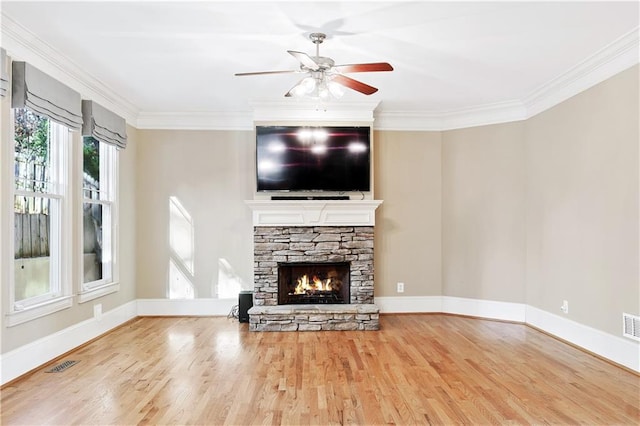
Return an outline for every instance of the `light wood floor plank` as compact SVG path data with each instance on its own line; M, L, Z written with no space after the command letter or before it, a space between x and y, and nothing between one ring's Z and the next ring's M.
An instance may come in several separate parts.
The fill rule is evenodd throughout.
M139 318L66 356L80 362L61 373L44 373L49 366L1 389L0 404L2 424L110 425L159 424L238 425L367 424L600 424L640 425L640 377L523 325L446 315L383 315L379 332L249 332L247 325L225 318Z

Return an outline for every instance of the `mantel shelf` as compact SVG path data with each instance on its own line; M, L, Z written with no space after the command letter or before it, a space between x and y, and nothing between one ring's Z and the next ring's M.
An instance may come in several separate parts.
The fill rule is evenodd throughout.
M375 226L375 211L383 200L246 200L245 202L253 211L253 226Z

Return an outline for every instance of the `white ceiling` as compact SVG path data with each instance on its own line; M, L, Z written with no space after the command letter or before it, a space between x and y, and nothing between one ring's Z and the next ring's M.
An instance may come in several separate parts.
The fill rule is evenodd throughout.
M17 59L29 60L64 79L81 81L74 86L97 93L106 105L124 112L130 122L143 117L164 117L189 113L226 115L251 111L250 100L279 100L301 77L295 74L236 77L235 72L296 69L299 64L286 50L298 50L313 54L315 47L307 38L310 32L325 32L328 36L319 53L334 59L337 64L386 61L394 65L394 72L349 74L353 77L380 89L369 97L349 90L344 101L379 101L377 114L438 117L463 112L486 111L496 107L522 107L561 79L582 78L576 72L593 72L598 58L613 48L620 50L620 42L634 43L636 63L639 2L357 2L276 2L216 1L112 2L1 1L3 46Z

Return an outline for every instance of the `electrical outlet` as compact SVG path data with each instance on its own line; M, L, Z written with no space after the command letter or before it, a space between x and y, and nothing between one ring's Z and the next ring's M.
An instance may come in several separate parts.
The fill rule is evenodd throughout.
M101 319L102 313L102 304L96 304L93 306L94 318L98 321L102 320Z
M404 291L404 283L400 282L398 282L397 285L397 292L399 293L403 293Z
M562 305L561 308L562 312L566 314L568 314L569 310L568 300L564 300Z

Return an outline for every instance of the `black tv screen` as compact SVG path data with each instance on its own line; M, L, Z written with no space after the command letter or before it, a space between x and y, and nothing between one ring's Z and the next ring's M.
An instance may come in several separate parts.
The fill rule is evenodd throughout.
M357 191L366 192L370 191L370 138L371 132L370 127L306 126L256 126L256 151L257 191L333 191L338 192Z

